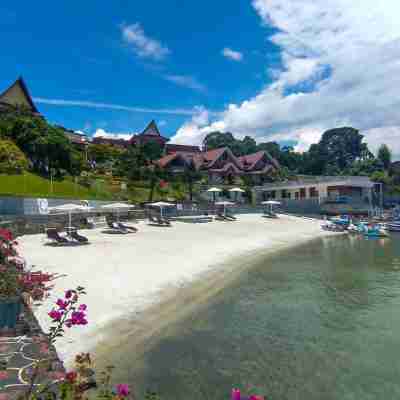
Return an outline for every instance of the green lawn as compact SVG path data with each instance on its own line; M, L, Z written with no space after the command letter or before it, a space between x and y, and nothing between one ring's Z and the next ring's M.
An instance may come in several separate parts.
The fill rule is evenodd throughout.
M112 199L112 194L102 185L98 185L92 188L87 188L83 186L76 184L71 180L66 179L62 181L54 180L52 186L50 180L44 178L30 173L26 173L23 175L8 175L0 174L0 195L21 196L27 197L64 198L87 199Z
M108 179L95 179L90 188L74 183L70 177L61 181L54 180L52 186L49 180L34 174L26 172L25 175L10 175L0 174L0 196L8 196L35 197L52 198L90 199L109 200L130 200L136 203L148 201L150 190L146 182L137 182L134 186L130 186L127 191L121 191L120 184L114 184ZM180 200L185 197L186 191L184 187L175 188L170 187L166 190L162 190L156 189L154 193L154 199L176 199Z

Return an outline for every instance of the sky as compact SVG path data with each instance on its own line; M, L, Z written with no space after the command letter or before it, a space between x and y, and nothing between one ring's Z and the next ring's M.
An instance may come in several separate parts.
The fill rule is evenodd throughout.
M328 129L343 126L352 126L360 130L371 149L375 151L382 142L388 144L396 158L400 160L400 25L398 21L400 3L396 0L237 0L167 1L153 2L115 0L107 3L90 0L75 2L43 0L37 3L7 2L0 5L0 20L2 35L0 90L4 89L19 76L23 76L40 111L49 121L91 135L127 137L143 130L150 120L155 119L162 133L176 143L199 145L207 133L214 130L229 131L239 138L248 135L259 141L275 140L283 144L293 144L297 150L304 151Z

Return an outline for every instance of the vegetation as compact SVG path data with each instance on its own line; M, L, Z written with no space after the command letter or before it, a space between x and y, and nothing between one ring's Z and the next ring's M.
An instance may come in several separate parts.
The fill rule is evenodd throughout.
M25 155L15 144L15 143L9 140L0 140L0 173L14 174L18 174L24 171L28 168L28 161Z

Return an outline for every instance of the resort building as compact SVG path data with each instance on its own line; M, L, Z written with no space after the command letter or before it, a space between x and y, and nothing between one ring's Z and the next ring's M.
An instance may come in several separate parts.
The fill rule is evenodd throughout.
M255 194L257 203L267 200L307 200L312 199L321 202L362 202L369 203L372 199L372 195L375 184L368 177L358 176L332 176L310 177L302 176L296 180L276 183L271 183L255 187L253 190Z
M159 144L163 148L169 139L161 135L161 134L154 120L153 119L143 131L141 134L135 135L129 140L129 144L136 146L137 145L143 145L150 142L155 142Z
M141 146L147 143L151 142L155 142L159 144L163 150L166 144L169 139L161 135L161 134L154 120L152 120L143 131L142 133L132 136L129 140L112 138L102 137L101 136L93 138L93 144L105 144L114 146L122 148L127 148L131 145L136 146Z
M24 80L20 77L9 87L5 91L0 94L0 112L8 112L14 109L23 108L28 111L30 111L33 115L40 116L40 114L33 101Z
M269 179L273 173L279 170L279 163L269 155L267 151L262 151L249 155L241 157L236 157L229 148L226 147L202 152L197 150L193 152L183 151L178 151L168 154L156 162L162 168L173 174L178 174L183 172L190 167L201 173L207 175L209 182L216 183L225 183L223 182L233 183L236 178L244 176L251 177L253 183L262 183Z

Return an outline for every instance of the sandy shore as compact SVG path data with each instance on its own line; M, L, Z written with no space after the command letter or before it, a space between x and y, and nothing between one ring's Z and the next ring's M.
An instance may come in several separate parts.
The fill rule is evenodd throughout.
M44 330L49 326L48 312L56 298L66 290L80 285L86 288L88 293L83 300L88 306L89 326L69 330L67 336L59 341L57 347L60 356L69 364L73 355L78 352L91 350L97 346L99 353L105 353L123 341L127 342L132 335L128 321L139 316L148 322L135 332L136 339L151 335L166 324L169 316L190 311L199 298L204 299L222 287L224 282L231 279L251 262L251 258L262 252L263 254L299 244L305 241L333 234L321 230L320 222L285 216L277 220L265 219L257 215L241 215L237 222L216 222L201 224L175 222L171 228L150 226L143 222L136 224L140 231L136 234L124 235L103 234L100 230L81 231L90 239L91 245L70 247L53 247L44 245L46 241L44 235L28 235L19 239L20 249L30 264L37 265L42 271L62 273L68 275L55 281L55 288L51 298L34 311ZM107 339L110 332L118 332L118 340L111 341ZM173 299L178 295L184 301L179 309Z

